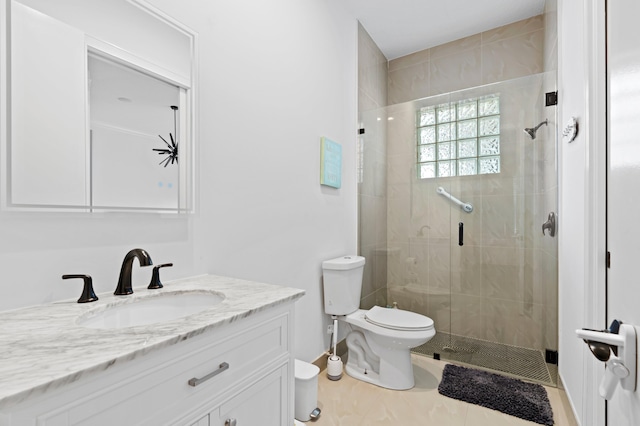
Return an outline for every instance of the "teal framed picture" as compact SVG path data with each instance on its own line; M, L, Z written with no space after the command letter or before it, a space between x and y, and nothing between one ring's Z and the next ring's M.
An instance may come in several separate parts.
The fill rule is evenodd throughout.
M321 141L321 151L320 184L336 188L341 188L342 155L342 148L340 144L322 136Z

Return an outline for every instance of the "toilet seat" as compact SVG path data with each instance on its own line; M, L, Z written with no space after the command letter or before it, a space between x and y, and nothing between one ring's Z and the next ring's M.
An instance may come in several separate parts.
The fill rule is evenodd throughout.
M433 329L434 323L432 319L428 317L412 312L399 309L381 308L383 307L375 306L366 312L364 316L366 321L372 324L388 329L404 331L421 331Z

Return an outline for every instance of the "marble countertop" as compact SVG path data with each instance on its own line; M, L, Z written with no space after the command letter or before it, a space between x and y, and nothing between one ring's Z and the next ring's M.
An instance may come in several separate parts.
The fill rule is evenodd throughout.
M296 300L304 295L304 290L211 275L205 275L164 283L164 288L156 290L136 289L134 294L126 296L115 296L111 294L99 294L99 301L81 304L74 300L57 302L15 310L0 312L0 409L24 400L29 397L75 381L93 372L103 371L113 365L174 344L180 341L243 318L276 305ZM192 291L207 291L224 294L224 300L212 308L184 318L150 325L116 329L97 330L77 325L78 318L89 316L92 310L103 310L111 305L130 303L140 298L157 296L165 293L188 292Z

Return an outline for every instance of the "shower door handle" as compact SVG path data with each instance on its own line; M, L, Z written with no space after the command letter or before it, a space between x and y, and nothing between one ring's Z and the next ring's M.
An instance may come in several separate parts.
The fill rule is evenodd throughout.
M459 227L458 244L459 246L463 246L463 242L464 226L463 222L459 222Z

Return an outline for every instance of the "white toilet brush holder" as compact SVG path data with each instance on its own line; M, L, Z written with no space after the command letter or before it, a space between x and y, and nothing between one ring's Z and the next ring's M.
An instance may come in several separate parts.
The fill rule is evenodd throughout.
M330 355L327 361L327 375L328 379L335 381L340 380L342 376L343 368L343 363L340 357L336 355Z
M333 333L332 338L333 354L330 354L327 361L327 377L331 380L336 381L341 379L342 375L343 367L343 363L341 359L337 354L337 347L338 325L338 319L336 315L332 315L333 323Z

